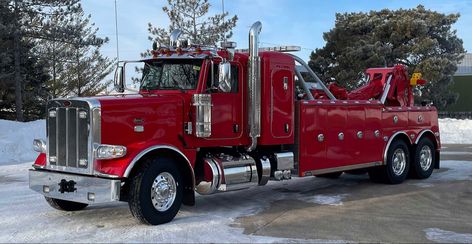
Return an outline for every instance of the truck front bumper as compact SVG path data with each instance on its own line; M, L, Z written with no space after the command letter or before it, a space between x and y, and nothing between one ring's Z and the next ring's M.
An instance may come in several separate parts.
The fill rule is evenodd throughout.
M29 183L30 189L42 194L47 197L89 204L110 202L115 201L119 201L120 196L121 180L117 179L110 179L91 176L87 176L40 170L30 169L29 174Z

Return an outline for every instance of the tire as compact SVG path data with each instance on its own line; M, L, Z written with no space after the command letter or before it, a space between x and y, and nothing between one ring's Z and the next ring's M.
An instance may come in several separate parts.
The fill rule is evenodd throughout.
M369 170L369 174L371 181L389 184L400 184L405 180L408 175L410 164L409 150L408 146L404 141L400 140L393 141L388 149L387 156L387 161L385 166L377 167Z
M419 179L424 179L430 177L434 169L435 157L435 151L436 149L432 141L428 138L422 138L417 145L413 157L413 162L411 166L411 177Z
M344 172L340 171L342 172L325 173L327 174L316 175L316 177L323 178L335 179L339 178L342 174Z
M45 198L46 200L49 205L54 208L58 210L65 211L77 211L82 210L88 206L88 204L83 203L75 202L64 200L46 197Z
M129 200L128 202L130 210L133 216L143 223L151 225L157 225L169 222L175 217L181 207L183 195L183 182L177 166L173 160L166 158L157 158L153 159L148 159L138 171L131 179L129 193ZM159 187L161 191L155 190ZM157 200L161 197L161 201Z

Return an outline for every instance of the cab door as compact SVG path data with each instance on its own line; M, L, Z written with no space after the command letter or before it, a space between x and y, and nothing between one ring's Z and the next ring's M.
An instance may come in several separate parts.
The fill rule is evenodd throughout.
M231 64L231 91L222 91L218 85L218 64L216 63L212 64L208 62L206 74L206 82L203 93L211 95L211 136L196 139L198 146L225 146L238 145L240 144L243 131L243 91L241 83L242 73L242 69L240 64L235 62ZM213 73L213 80L212 77L212 71Z
M241 137L242 127L242 98L239 83L239 69L237 64L231 64L231 91L226 92L219 90L217 83L212 85L217 87L212 87L210 75L207 84L207 92L211 93L212 101L212 131L211 136L207 139L213 140L235 139ZM215 66L212 72L216 73L214 76L215 83L218 78L218 70Z

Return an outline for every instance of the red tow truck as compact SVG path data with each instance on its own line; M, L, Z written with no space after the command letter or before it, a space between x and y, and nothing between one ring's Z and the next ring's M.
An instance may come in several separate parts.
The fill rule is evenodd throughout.
M388 68L373 68L366 71L367 80L362 88L349 92L335 85L326 86L301 58L283 51L294 51L295 47L259 48L258 41L262 25L257 21L249 31L249 50L236 50L233 42L224 42L221 48L187 45L178 30L172 32L169 46L155 46L152 58L139 61L142 65L139 93L107 96L54 99L47 104L47 140L36 139L33 144L39 155L29 173L30 188L44 195L48 203L54 208L67 211L81 210L90 204L118 201L128 202L132 214L143 223L155 225L172 221L182 205L195 205L195 192L202 195L265 185L270 180L288 180L295 176L339 177L343 172L367 172L373 181L394 184L402 183L407 177L428 178L439 165L440 139L436 108L427 104L415 105L412 93L413 86L423 82L419 74L409 77L405 67L399 65ZM124 92L127 62L122 62L115 74L115 87L119 92Z

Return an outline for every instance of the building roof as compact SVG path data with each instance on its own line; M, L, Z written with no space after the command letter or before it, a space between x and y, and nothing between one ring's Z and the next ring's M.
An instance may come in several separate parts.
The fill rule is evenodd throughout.
M461 76L468 75L472 75L472 54L470 53L466 53L462 61L458 64L457 68L458 68L455 74L455 76Z

